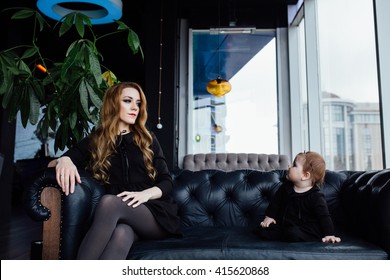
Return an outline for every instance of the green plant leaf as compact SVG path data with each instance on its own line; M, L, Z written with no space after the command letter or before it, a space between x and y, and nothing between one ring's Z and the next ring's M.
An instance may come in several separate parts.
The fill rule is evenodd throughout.
M139 53L138 52L140 48L140 43L138 35L132 30L130 28L129 31L127 41L130 48L133 52L133 54Z
M72 26L74 22L75 13L70 13L66 15L59 21L63 21L62 22L60 26L59 33L60 38L62 36L69 31Z
M26 127L29 119L30 111L30 101L29 90L26 86L26 83L21 93L21 95L20 102L21 100L20 108L20 112L21 120L23 127Z
M30 109L29 120L31 124L35 125L38 121L40 110L41 104L39 100L36 95L34 87L31 85L29 88L29 97Z
M36 12L35 10L27 8L23 8L23 9L17 12L12 15L11 19L24 19L33 16Z
M68 48L66 53L66 57L70 55L68 54L74 49L72 48L79 47L79 45L78 41L75 41L71 43Z
M19 75L20 73L20 72L19 68L15 65L15 66L8 67L9 73L15 76Z
M50 26L47 22L42 16L39 12L36 12L36 20L37 20L39 24L39 28L40 32L42 32L44 28L44 27L46 24L49 28Z
M14 80L12 79L10 84L7 89L8 90L4 92L2 100L2 104L3 108L7 108L9 103L12 96L14 85Z
M55 135L55 139L54 148L56 154L58 150L60 147L61 149L62 144L62 140L61 136L63 133L63 124L61 123L56 131Z
M83 23L90 27L92 27L92 23L90 18L84 14L80 13L79 12L77 16L83 20Z
M69 130L69 126L68 122L63 122L63 126L62 126L63 128L61 134L61 142L60 149L63 150L64 150L64 149L67 144L69 140L69 136L67 135L69 135L68 130Z
M114 21L118 24L118 30L126 30L130 28L123 22L118 20Z
M88 58L90 69L98 86L101 84L102 80L102 75L100 63L97 56L96 55L93 50L89 47L88 48Z
M62 66L61 74L61 78L64 79L65 76L68 71L76 61L78 57L79 53L81 53L80 47L81 49L82 45L78 43L73 45L72 44L72 48L68 53L67 51L67 55Z
M68 119L70 127L73 130L75 128L77 121L77 113L76 111L72 111L74 112L70 112L72 113L70 114Z
M100 109L102 105L102 101L98 94L97 94L87 81L85 81L85 82L89 97L94 105L96 107Z
M1 95L8 91L13 82L13 78L11 74L8 70L8 68L9 64L8 64L6 59L0 54L0 95Z
M57 127L58 123L56 118L55 117L51 117L52 118L48 119L50 129L54 131L58 130L57 129ZM50 113L49 115L48 113L48 117L50 117Z
M47 139L48 137L48 128L49 130L47 118L46 119L44 115L39 121L37 125L37 127L35 133L39 139Z
M35 47L30 47L32 48L27 48L21 57L21 59L25 59L33 56L38 52L38 49Z
M75 23L76 29L82 39L84 36L85 30L83 18L79 16L80 14L81 13L76 13L75 16Z
M90 118L89 108L88 101L88 96L89 96L87 87L85 79L83 79L80 84L79 89L79 94L80 102L82 106L84 112L87 117Z
M19 70L20 70L18 74L20 75L24 75L31 76L32 74L32 73L29 67L23 60L19 60L16 64Z
M45 98L45 90L42 82L37 80L32 80L31 85L33 89L36 96L41 103Z
M19 93L23 90L19 86L15 86L15 89L11 92L12 96L11 95L9 109L8 121L12 121L16 119L17 112L20 110L21 106L21 96L23 96ZM15 93L17 94L12 94ZM23 126L23 123L22 124Z

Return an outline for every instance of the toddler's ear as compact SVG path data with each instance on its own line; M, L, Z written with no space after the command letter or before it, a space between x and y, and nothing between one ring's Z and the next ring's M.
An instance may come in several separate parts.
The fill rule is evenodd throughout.
M311 179L311 174L308 170L307 172L304 172L302 178L302 180L307 180Z

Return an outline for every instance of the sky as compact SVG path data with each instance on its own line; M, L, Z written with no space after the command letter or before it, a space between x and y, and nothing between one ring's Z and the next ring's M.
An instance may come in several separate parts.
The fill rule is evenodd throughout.
M343 98L351 100L355 102L378 102L378 89L377 70L375 44L375 36L372 0L318 0L318 21L320 50L321 78L322 76L321 85L323 90L336 94Z

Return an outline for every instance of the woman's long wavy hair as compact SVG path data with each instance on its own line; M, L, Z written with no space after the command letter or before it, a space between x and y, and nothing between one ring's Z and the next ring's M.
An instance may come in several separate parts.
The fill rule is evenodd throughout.
M151 148L153 139L146 127L147 115L147 103L145 95L140 85L133 82L123 82L114 85L107 90L104 96L103 102L100 115L100 125L90 134L91 160L90 166L93 178L108 183L109 181L109 171L111 167L110 160L111 156L116 150L120 119L119 115L120 111L121 94L124 88L134 88L139 92L141 101L139 113L135 123L130 127L135 142L139 147L143 154L144 161L148 175L153 181L156 176L156 171L153 165L153 160L154 154Z

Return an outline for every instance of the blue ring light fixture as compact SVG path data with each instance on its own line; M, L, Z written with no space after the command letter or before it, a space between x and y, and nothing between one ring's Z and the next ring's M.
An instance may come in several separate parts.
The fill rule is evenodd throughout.
M111 23L116 20L120 19L122 16L122 7L123 5L121 0L38 0L37 5L38 9L47 16L55 20L59 20L66 15L72 12L80 12L91 18L91 24L102 24ZM91 10L74 10L66 8L60 5L67 3L84 3L93 4L101 7L101 9Z

